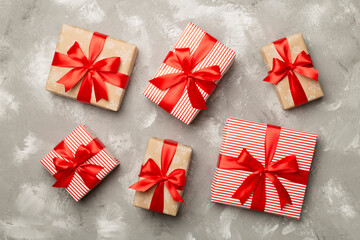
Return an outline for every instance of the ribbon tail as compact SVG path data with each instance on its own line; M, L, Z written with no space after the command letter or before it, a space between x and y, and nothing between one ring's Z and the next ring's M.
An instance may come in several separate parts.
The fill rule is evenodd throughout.
M263 211L265 210L266 197L265 186L265 176L266 175L262 174L261 175L259 178L258 183L255 189L253 196L251 205L251 209L264 212Z
M204 98L199 90L197 84L196 86L195 82L190 80L188 83L188 85L187 90L190 102L193 108L200 109L207 109L206 103Z
M196 84L204 91L209 95L211 94L216 87L218 85L215 82L203 80L196 80Z
M181 202L185 204L185 203L181 196L173 184L168 181L166 181L165 184L168 190L174 201Z
M242 183L232 196L232 198L235 198L240 200L241 204L244 204L256 188L260 179L260 178L259 174L250 174Z
M170 88L169 89L161 101L160 100L159 106L161 107L168 112L171 113L174 108L180 99L184 92L186 82L184 80L183 82L175 85Z
M305 103L309 101L308 100L307 97L299 80L296 75L293 71L289 71L288 74L289 84L291 93L294 103L295 106L297 106Z
M150 205L149 209L153 211L154 211L158 212L163 213L164 205L164 182L160 182L156 188L153 195Z
M96 177L97 174L103 169L104 169L104 167L92 164L84 164L79 167L79 169L83 172L84 172L89 175L95 177Z
M92 174L90 174L80 169L79 168L78 172L80 176L84 182L86 186L90 189L93 189L100 181L96 176L92 176Z
M97 103L101 98L107 101L108 101L108 96L105 83L104 82L101 76L96 72L95 71L92 77L93 77L94 90Z
M64 171L59 171L53 175L56 179L57 180L53 185L52 187L61 188L67 188L72 180L74 176L75 173L74 170L66 170Z
M278 178L271 173L267 172L266 175L273 184L277 190L280 202L280 206L282 210L284 208L286 204L292 204L291 198L289 194Z
M87 73L83 80L81 85L77 96L77 100L80 101L87 103L90 103L91 99L93 85L93 81L92 76L91 76L88 74Z

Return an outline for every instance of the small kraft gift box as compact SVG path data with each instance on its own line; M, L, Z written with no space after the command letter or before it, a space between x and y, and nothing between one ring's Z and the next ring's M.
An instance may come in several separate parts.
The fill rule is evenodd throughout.
M183 202L182 195L191 158L192 148L188 146L180 144L172 140L155 138L153 136L148 142L145 158L139 175L139 181L132 185L130 188L136 190L133 203L134 206L174 216L176 216L181 202Z
M112 38L97 32L93 32L77 27L71 26L64 24L61 30L49 75L46 85L46 90L50 91L56 94L74 99L106 109L114 111L118 111L125 93L137 54L137 50L136 46L123 41Z
M226 122L223 132L223 139L217 167L211 188L211 200L215 202L247 208L264 212L271 213L298 219L300 218L309 172L312 161L317 135L310 133L289 129L271 125L251 122L230 118Z
M102 179L106 176L119 165L119 161L113 157L113 156L99 139L95 137L85 125L80 125L74 130L64 139L47 155L41 160L41 164L53 175L56 180L52 187L65 188L76 202L80 200L98 184L102 181Z
M301 33L298 33L278 40L261 48L261 53L266 66L269 72L268 76L263 80L273 84L283 109L289 109L320 98L324 95L319 82L318 81L318 70L314 69L312 61Z
M173 48L168 54L154 77L149 83L143 94L148 98L165 110L183 122L187 124L191 123L192 121L201 110L207 108L206 101L210 95L215 89L222 76L226 73L233 63L235 56L235 52L204 31L193 23L189 23Z

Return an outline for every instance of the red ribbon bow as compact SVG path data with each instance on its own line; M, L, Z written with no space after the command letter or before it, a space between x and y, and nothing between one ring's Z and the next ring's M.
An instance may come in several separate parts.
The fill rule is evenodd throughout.
M177 190L183 190L185 183L186 178L184 169L177 169L173 170L170 174L166 175L169 167L175 154L177 146L177 142L171 140L165 139L163 144L161 156L161 170L151 157L142 167L139 176L145 178L130 186L130 188L138 191L145 192L157 184L157 186L154 192L149 209L155 211L163 213L164 203L164 183L167 188L174 201L184 202L181 196Z
M90 189L94 188L100 181L96 176L103 168L103 167L94 164L86 163L86 161L103 149L104 145L95 137L87 146L80 145L74 155L64 141L60 142L54 149L62 158L54 157L54 164L57 171L54 176L57 180L53 186L53 187L64 188L68 187L76 172L80 175L86 186Z
M292 204L291 198L287 191L278 178L281 177L297 183L306 185L309 172L299 169L295 155L290 155L285 157L278 161L271 163L275 153L280 134L281 128L276 126L268 125L267 126L265 141L265 167L244 148L243 149L238 158L220 155L218 167L224 169L242 170L252 172L242 183L235 192L232 197L240 200L241 204L244 204L253 192L251 207L252 210L265 211L266 196L265 177L267 177L274 185L278 193L281 209L285 207L286 204Z
M206 109L206 102L198 87L208 94L212 92L216 86L216 81L221 78L220 66L216 65L200 69L194 71L194 68L206 57L217 41L216 39L206 33L205 34L196 51L195 51L191 57L189 48L176 48L174 52L170 51L164 61L165 64L181 71L180 73L176 73L166 74L152 79L150 82L158 88L162 90L169 89L159 104L164 109L169 112L171 112L183 94L186 89L187 91L192 108L201 109Z
M317 81L318 81L318 70L314 69L310 55L303 51L299 54L297 56L293 64L292 62L290 49L289 44L287 38L283 38L278 40L273 43L277 51L283 60L283 61L277 58L273 58L273 67L268 76L263 80L271 83L276 84L280 81L287 76L289 80L289 84L291 93L295 106L297 106L309 102L303 88L299 80L294 72Z
M129 76L118 72L120 61L120 57L111 57L99 60L95 64L94 62L102 50L106 40L107 36L96 32L94 32L89 47L89 58L88 60L77 42L74 43L72 47L68 50L66 54L55 52L54 58L52 64L53 66L62 67L69 67L74 68L56 82L65 85L65 93L72 88L83 78L77 97L77 100L88 103L90 104L93 86L95 93L96 101L98 101L102 98L108 101L108 97L105 82L107 82L115 86L125 89L128 82Z

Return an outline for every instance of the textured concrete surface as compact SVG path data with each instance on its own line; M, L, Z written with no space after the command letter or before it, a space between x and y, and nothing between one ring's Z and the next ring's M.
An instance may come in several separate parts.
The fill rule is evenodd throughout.
M0 239L224 239L359 239L360 217L359 162L360 152L359 102L360 80L360 5L358 0L320 1L291 1L285 0L263 1L171 1L77 1L71 0L25 1L1 0L0 5L0 132L1 139L0 196ZM234 117L317 133L319 137L304 205L302 217L300 221L210 202L210 187L218 156L224 122L227 117ZM115 113L51 94L44 89L60 28L63 23L74 25L101 32L138 45L139 54L131 81L120 111ZM208 102L209 110L202 112L190 126L183 124L142 96L142 92L182 30L190 20L238 52L235 63ZM152 136L174 139L193 147L194 153L184 196L187 206L181 206L179 214L175 218L132 207L133 191L127 188L136 180L148 139ZM58 142L78 124L85 123L109 147L122 164L82 201L77 203L63 190L50 187L54 180L39 162ZM265 44L295 32L303 32L315 66L320 71L320 79L325 95L322 99L289 111L282 110L272 86L261 81L267 73L258 49Z

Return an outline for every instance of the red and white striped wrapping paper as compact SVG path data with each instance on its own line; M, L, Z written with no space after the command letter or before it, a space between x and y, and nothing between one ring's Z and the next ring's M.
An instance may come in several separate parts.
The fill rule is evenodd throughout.
M235 52L220 42L217 41L214 47L204 59L194 69L194 71L211 66L216 65L220 66L221 75L223 76L231 66L235 57ZM190 48L191 55L198 47L200 42L205 34L204 31L193 23L189 23L183 32L175 45L171 51L173 51L177 48ZM171 114L188 125L193 120L200 111L200 110L192 107L187 94L186 89L181 98L172 111ZM154 86L153 84L149 83L143 94L158 105L168 90L163 91ZM182 72L163 63L154 77L154 78L162 75ZM207 98L210 96L200 88L199 89L206 102Z
M244 147L250 152L249 153L264 165L265 159L265 153L264 144L267 125L230 118L226 123L223 132L223 139L220 154L234 157L238 157ZM281 132L275 154L272 162L276 162L284 157L291 155L295 155L300 169L309 171L313 156L317 135L310 133L285 128L281 128ZM249 174L250 172L239 170L228 170L217 168L215 174L211 188L211 201L247 208L251 207L252 194L243 206L239 200L231 197ZM292 201L292 205L288 204L281 210L278 194L273 184L266 177L266 204L264 212L266 212L299 219L300 217L306 186L301 184L295 183L283 178L279 177L278 178L288 192Z
M104 167L96 176L100 181L111 172L115 167L119 165L119 161L115 159L109 151L105 148L88 160L86 163L89 163ZM80 145L86 145L94 139L95 137L85 125L80 125L67 136L64 140L66 144L74 154ZM73 198L78 201L82 198L91 190L87 187L82 179L77 172L76 172L72 180L69 185L66 189ZM53 162L53 158L56 157L63 158L53 150L40 161L48 171L53 175L57 172L55 166Z

